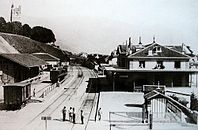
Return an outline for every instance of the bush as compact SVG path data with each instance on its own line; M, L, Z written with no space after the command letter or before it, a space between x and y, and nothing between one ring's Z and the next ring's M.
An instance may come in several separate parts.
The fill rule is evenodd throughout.
M198 100L195 96L194 93L192 93L190 99L191 100L190 107L191 110L195 110L198 111Z

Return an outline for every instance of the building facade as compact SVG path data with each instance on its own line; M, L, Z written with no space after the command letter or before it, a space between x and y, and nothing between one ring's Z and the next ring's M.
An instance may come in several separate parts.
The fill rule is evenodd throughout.
M158 85L156 84L164 85L167 87L184 87L191 86L192 80L191 75L197 71L193 69L189 65L191 57L183 52L182 48L180 52L173 46L163 46L155 42L154 38L153 43L145 45L141 44L141 37L138 45L132 45L130 38L129 41L129 45L119 45L117 49L117 68L106 68L107 76L110 80L109 80L113 90L123 91L131 91L142 90L143 85Z

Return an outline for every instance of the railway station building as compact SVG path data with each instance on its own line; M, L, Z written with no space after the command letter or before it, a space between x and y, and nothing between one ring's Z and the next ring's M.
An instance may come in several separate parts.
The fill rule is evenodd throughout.
M174 48L174 46L170 47L161 45L153 40L153 43L143 45L140 40L138 45L132 45L130 38L129 41L129 45L119 45L117 48L117 67L105 67L106 78L108 82L108 87L111 86L108 90L119 91L142 91L144 85L158 85L156 84L164 85L167 87L187 87L191 86L192 80L192 75L198 72L197 70L190 67L190 63L191 57L187 54ZM101 88L102 90L106 89L106 86Z
M14 83L22 81L36 76L39 75L41 68L41 66L47 65L45 61L38 58L30 54L0 54L0 82L3 84Z

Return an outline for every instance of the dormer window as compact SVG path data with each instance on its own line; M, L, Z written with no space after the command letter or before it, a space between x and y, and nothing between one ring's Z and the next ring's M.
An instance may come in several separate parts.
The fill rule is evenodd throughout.
M156 48L156 52L162 52L161 47L157 46Z
M157 54L162 52L161 46L154 46L156 47L152 48L152 50L148 50L148 56L154 56L159 55Z
M153 54L155 54L157 52L155 47L154 49L153 47Z
M148 52L148 56L153 56L152 50L149 50Z
M156 55L158 55L156 54L162 52L162 51L160 46L157 46L153 48L153 54Z

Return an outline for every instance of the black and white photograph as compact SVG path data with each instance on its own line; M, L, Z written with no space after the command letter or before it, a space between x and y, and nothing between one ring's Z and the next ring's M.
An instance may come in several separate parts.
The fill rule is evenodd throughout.
M198 130L198 0L0 0L0 130Z

